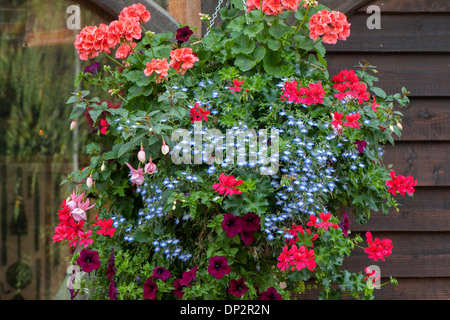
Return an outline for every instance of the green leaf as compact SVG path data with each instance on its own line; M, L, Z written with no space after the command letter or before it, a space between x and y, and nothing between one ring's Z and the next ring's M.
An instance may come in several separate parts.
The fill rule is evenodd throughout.
M132 142L128 142L124 144L120 147L120 148L117 154L117 158L119 158L126 153L131 149L132 149L133 145Z
M148 232L148 231L140 229L136 229L132 235L132 237L138 242L147 242L150 240L150 236Z
M272 25L269 29L269 34L272 35L275 39L279 39L285 35L294 33L294 30L289 26L278 24L274 24L276 25Z
M228 9L227 7L223 7L219 12L221 19L225 20L235 18L240 12L241 11L237 8Z
M78 100L77 96L72 96L67 100L66 104L70 104L78 101Z
M281 57L279 53L271 50L268 50L263 60L263 66L266 72L271 75L278 78L281 78L282 76L280 62L281 64Z
M255 66L256 62L251 56L243 54L239 54L236 59L234 63L241 71L245 72L250 70Z
M97 143L93 142L86 146L86 153L89 154L98 154L96 153L100 152L100 147Z
M238 53L248 54L252 53L255 48L255 42L248 37L246 36L241 36L235 40L231 49L231 53L234 54L240 54Z
M378 87L372 87L371 90L372 91L378 96L384 99L388 96L387 95L386 92L382 89Z
M103 110L99 108L95 108L90 110L89 109L89 113L94 123L95 123L100 115L103 111Z
M70 115L70 119L74 119L78 117L84 113L86 108L86 103L84 102L81 103L76 105L73 109Z
M260 23L253 23L252 25L246 26L243 32L246 35L250 37L254 37L261 32L264 28L264 24Z
M262 60L264 57L266 53L266 48L263 46L259 46L254 50L253 55L254 60L258 62Z

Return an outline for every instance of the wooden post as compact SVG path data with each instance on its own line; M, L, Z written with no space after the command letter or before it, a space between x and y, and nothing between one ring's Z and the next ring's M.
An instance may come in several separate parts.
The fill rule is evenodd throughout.
M196 37L200 38L202 33L201 21L198 15L201 11L201 0L169 0L169 13L178 21L183 25L188 25L192 28L198 28L195 30L193 30Z

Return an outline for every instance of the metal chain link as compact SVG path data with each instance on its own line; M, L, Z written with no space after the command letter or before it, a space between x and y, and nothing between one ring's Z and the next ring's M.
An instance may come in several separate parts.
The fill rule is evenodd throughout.
M212 18L209 24L209 28L205 34L206 37L209 34L210 30L210 28L212 28L214 24L214 22L217 17L218 13L221 8L223 1L224 0L219 0L218 3L218 4L215 9L215 11L212 16ZM227 6L229 2L230 1L227 1Z

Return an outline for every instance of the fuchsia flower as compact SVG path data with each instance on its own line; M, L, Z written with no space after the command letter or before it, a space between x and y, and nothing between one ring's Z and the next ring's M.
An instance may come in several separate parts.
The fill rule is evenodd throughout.
M86 211L94 207L96 205L94 204L90 206L90 203L88 198L85 202L78 201L77 206L76 208L72 210L72 217L77 221L83 220L87 220Z
M216 279L220 279L231 272L231 268L228 264L226 257L220 256L214 256L209 260L208 273L215 277Z
M212 186L215 189L214 192L218 192L219 194L223 194L224 196L229 195L237 194L241 194L241 193L237 187L238 185L242 185L244 181L240 180L236 180L236 178L232 176L226 176L223 172L219 177L219 183Z
M130 180L132 184L138 186L143 184L145 180L144 175L147 173L151 174L155 172L156 168L155 169L156 165L155 165L151 162L151 158L150 157L149 161L150 162L143 167L145 168L138 167L138 169L134 169L129 163L125 162L125 163L131 171L129 175L130 176Z

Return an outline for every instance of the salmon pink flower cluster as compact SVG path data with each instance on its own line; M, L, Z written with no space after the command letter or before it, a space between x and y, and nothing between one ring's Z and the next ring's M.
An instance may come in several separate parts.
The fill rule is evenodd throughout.
M281 100L290 102L296 104L304 104L307 106L323 103L323 99L326 93L320 81L317 83L312 83L308 84L308 87L301 87L297 89L299 83L295 80L285 82L284 86L282 90Z
M392 244L392 240L386 238L381 240L378 238L373 239L371 232L366 232L366 236L367 242L370 246L366 248L365 247L364 252L368 254L370 259L373 259L374 261L378 261L378 259L385 261L385 258L390 256L392 253L393 246Z
M338 11L329 11L325 9L317 13L312 16L309 22L309 35L312 40L316 40L321 37L323 42L327 44L336 44L338 40L345 40L349 37L350 33L350 23L348 23L347 18L344 14Z
M140 23L144 23L148 22L150 18L150 14L142 4L135 4L131 6L124 8L121 12L118 20L112 21L109 25L101 24L98 26L87 26L83 28L76 38L74 45L78 52L80 59L86 61L89 59L97 57L101 53L110 54L112 49L122 42L124 42L119 48L116 54L117 58L124 58L130 53L131 49L130 45L134 47L137 44L128 44L134 40L139 40L142 36L142 29Z
M289 11L297 11L298 6L302 0L247 0L246 4L247 8L247 12L254 10L261 10L261 3L262 5L262 10L265 14L270 15L278 15L282 13L286 10Z
M397 174L393 171L390 172L391 179L385 182L388 187L388 192L395 196L398 193L404 196L407 194L408 195L412 195L415 191L414 187L416 186L417 182L412 176L404 177L404 176L400 174L396 175Z
M177 73L181 73L183 75L185 74L186 70L191 69L196 61L200 61L196 55L191 48L180 48L171 51L170 54L171 61L169 62L169 66L174 68L177 72Z
M151 76L154 72L156 75L155 74L156 83L162 82L160 81L168 77L169 68L169 64L166 58L160 59L158 59L152 58L152 61L146 63L146 68L143 73L147 76Z

